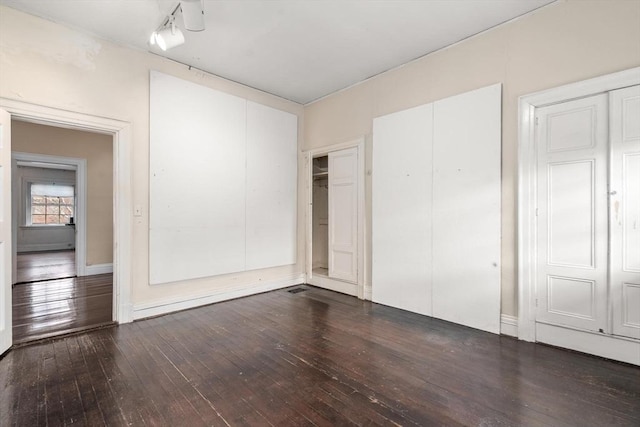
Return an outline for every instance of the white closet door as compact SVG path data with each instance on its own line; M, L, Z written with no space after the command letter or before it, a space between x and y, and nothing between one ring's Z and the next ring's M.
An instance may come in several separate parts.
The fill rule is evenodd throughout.
M610 219L611 241L611 296L613 304L613 334L640 339L640 86L636 86L610 92L611 142Z
M536 321L594 331L605 330L607 326L607 243L608 237L607 184L608 96L603 94L537 109L538 181L538 237L537 308Z
M357 283L358 274L357 259L358 214L357 210L358 202L357 147L328 153L329 167L329 277Z
M428 104L374 119L373 124L372 226L372 301L379 303L431 316L431 213L432 169L433 105Z
M0 205L0 354L4 353L12 344L12 275L12 264L11 260L12 248L11 205L11 147L10 140L11 134L10 130L11 118L8 112L0 109L0 188L1 192Z
M500 258L501 196L501 85L497 84L434 102L433 169L433 316L439 318L494 333L500 333Z

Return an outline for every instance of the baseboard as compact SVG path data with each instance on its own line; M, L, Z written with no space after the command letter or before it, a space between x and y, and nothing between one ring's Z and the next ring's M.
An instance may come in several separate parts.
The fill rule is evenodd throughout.
M581 352L636 365L640 365L640 341L595 333L540 323L536 323L536 341Z
M505 314L501 314L500 325L500 334L514 337L518 337L518 319L517 317Z
M106 264L86 265L84 272L84 276L113 273L113 263L104 263Z
M137 320L201 306L223 301L252 295L283 288L304 283L304 274L299 274L294 276L268 281L263 281L238 287L212 291L206 294L196 296L185 299L179 297L156 302L138 304L134 304L133 309L133 319Z
M50 243L46 244L24 244L17 246L17 253L28 252L39 252L48 251L71 250L75 249L72 245L71 247L66 243Z

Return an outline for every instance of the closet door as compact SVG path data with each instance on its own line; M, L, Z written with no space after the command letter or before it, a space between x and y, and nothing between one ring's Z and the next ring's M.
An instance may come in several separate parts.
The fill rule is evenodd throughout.
M329 277L357 283L357 271L358 204L357 147L329 153Z
M636 86L610 92L611 142L610 219L611 241L611 293L613 312L613 334L640 339L640 86Z
M538 248L537 301L536 321L556 325L573 327L593 331L605 331L607 327L607 245L608 241L607 182L608 96L604 94L536 109L538 157L538 211L537 244Z

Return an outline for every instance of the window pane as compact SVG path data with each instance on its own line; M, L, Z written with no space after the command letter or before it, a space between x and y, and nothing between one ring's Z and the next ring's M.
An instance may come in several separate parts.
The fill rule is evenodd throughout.
M68 215L72 216L73 214L73 208L70 206L60 206L60 214L63 215Z
M60 223L63 224L68 224L70 221L70 216L68 215L61 215L60 218Z
M44 204L45 202L45 197L41 196L33 196L32 199L32 204Z
M58 215L60 211L59 208L60 207L56 205L54 206L48 205L46 208L46 213L47 215L51 215L53 214Z
M46 224L59 224L59 216L57 215L47 215L46 218Z
M45 224L45 215L32 215L32 224Z
M46 197L46 204L49 205L58 205L59 203L59 198L57 197Z
M64 197L72 197L74 194L74 185L56 184L46 184L32 183L31 186L31 195L55 196Z
M32 214L45 214L45 206L33 206L32 204Z
M69 205L73 205L74 203L74 198L72 197L62 197L61 199L61 203L64 204Z

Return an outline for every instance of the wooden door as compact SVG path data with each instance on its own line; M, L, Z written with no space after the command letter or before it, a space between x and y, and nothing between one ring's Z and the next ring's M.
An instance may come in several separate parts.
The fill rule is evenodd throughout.
M538 208L537 247L537 270L536 321L550 324L604 332L607 328L607 243L608 239L607 180L608 100L606 93L537 109L536 116L536 132L538 156L537 203Z
M329 263L329 277L357 283L358 277L358 183L358 152L356 147L329 153Z
M0 354L4 353L12 344L12 295L11 290L12 272L11 197L11 159L10 128L11 118L8 112L0 109L0 188L2 192L0 200Z
M610 201L610 225L611 263L610 268L613 327L613 334L640 339L640 85L610 92L611 120L610 124L611 146Z

